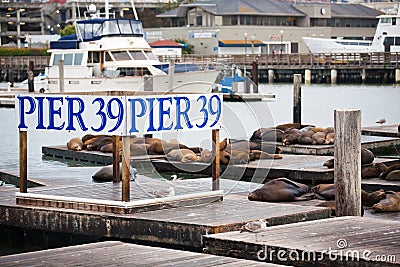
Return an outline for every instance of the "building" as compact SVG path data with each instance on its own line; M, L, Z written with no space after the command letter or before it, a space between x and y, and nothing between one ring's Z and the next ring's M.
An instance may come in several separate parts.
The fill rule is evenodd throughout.
M182 49L183 45L179 43L169 40L159 40L149 43L149 44L154 50L155 55L163 57L181 57L182 55Z
M157 16L167 22L168 27L153 29L145 29L149 40L158 39L169 39L184 38L195 47L196 53L203 54L217 53L220 40L242 40L251 36L258 40L262 40L266 44L284 45L284 53L308 53L307 47L302 41L302 37L309 36L332 38L365 39L372 39L378 22L377 17L383 13L360 4L318 3L267 0L204 0L186 4L182 4L176 9L164 13ZM269 53L274 52L270 49Z

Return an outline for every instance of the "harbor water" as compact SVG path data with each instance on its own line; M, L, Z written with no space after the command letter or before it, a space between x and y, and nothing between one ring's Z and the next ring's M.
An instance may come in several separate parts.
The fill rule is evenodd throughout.
M302 85L302 123L323 127L334 126L334 109L361 109L362 116L361 121L362 126L372 126L379 125L375 122L382 118L386 118L386 124L400 124L400 86L356 85ZM248 139L255 130L261 127L268 127L284 123L292 122L293 110L293 84L261 84L260 91L264 93L272 93L276 95L275 100L256 102L225 102L223 108L223 123L221 131L221 139L226 137ZM81 132L54 132L28 131L28 168L43 168L47 166L72 164L42 158L41 151L41 146L64 145L72 137L81 137L85 134ZM7 108L0 108L1 127L0 132L0 145L2 152L0 159L0 168L18 168L19 162L18 133L15 110ZM211 133L207 131L200 131L194 133L174 132L157 136L167 140L176 139L185 144L192 146L211 147Z

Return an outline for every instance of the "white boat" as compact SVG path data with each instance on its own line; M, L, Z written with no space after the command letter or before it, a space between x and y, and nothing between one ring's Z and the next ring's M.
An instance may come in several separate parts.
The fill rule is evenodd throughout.
M395 15L384 15L378 16L379 20L374 37L372 41L360 40L333 39L321 38L303 37L303 40L307 46L311 53L316 53L314 54L323 53L360 53L383 52L400 52L400 14L398 13Z
M168 63L163 64L158 59L145 39L141 21L133 19L102 17L95 13L93 6L88 9L92 11L91 17L76 21L76 39L61 38L55 42L51 42L49 51L51 55L49 65L39 83L34 82L35 91L48 93L61 92L126 91L185 92L202 93L209 92L213 89L220 72L216 66L210 63L204 64L197 63L189 64L171 64L174 71L166 71L165 67Z

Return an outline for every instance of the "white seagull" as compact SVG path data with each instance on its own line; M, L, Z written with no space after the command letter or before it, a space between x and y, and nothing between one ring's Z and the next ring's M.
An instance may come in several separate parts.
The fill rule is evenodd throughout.
M256 243L257 241L257 233L264 231L267 229L267 223L265 219L259 219L258 221L254 221L248 222L241 227L240 233L245 232L250 232L255 233L256 239Z
M385 124L386 123L386 119L385 118L381 118L383 119L379 119L379 120L375 122L381 125Z
M159 198L164 197L168 197L175 196L175 192L174 187L169 187L169 189L167 190L156 190L151 193L154 195L154 196Z

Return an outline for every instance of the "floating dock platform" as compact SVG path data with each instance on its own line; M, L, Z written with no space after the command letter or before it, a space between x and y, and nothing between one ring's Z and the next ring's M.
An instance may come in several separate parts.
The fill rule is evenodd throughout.
M383 125L377 126L363 127L361 128L362 132L362 135L378 136L393 137L400 137L399 126L399 124L394 124L390 125Z
M339 217L320 220L316 222L304 222L281 226L269 227L264 231L257 234L237 231L203 236L205 250L210 254L227 256L231 257L292 265L310 266L312 265L325 266L400 266L400 231L398 221L375 219L359 217Z

